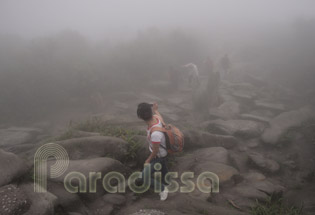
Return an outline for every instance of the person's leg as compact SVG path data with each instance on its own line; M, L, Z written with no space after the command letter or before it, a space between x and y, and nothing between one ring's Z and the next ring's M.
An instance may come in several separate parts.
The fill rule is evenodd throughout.
M163 170L163 166L159 159L160 158L156 158L151 160L150 165L144 167L143 171L142 172L142 180L144 179L144 175L149 173L150 170L150 187L154 189L156 183L156 186L161 188L161 191L165 190L164 189L164 184L159 181L156 181L154 177L154 173L157 171L154 169L154 165L157 163L160 163ZM163 172L162 174L162 181L163 179Z
M166 187L168 185L165 180L165 177L168 172L167 163L167 157L163 158L162 157L160 162L162 166L161 172L162 176L162 185L163 183Z

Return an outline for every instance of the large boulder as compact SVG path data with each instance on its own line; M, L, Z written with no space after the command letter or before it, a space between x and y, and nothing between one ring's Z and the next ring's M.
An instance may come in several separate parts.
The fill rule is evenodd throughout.
M7 215L24 214L29 209L31 204L31 200L27 197L26 193L19 188L14 185L10 184L11 185L7 185L0 188L0 194L1 198L0 203L0 214L3 215Z
M202 150L198 150L196 153L186 154L183 156L177 158L177 162L176 169L180 174L189 171L194 172L195 175L199 175L201 173L206 171L215 173L219 177L219 181L220 185L224 185L228 182L234 182L234 176L239 175L238 171L234 168L228 165L227 166L228 161L228 157L227 153L224 149L220 147L212 148L204 149L203 153ZM222 155L222 158L217 158L221 156L213 156L217 152ZM205 155L210 155L207 157L202 157Z
M116 159L122 161L124 160L128 150L128 143L120 138L104 136L90 136L92 137L77 138L56 142L65 148L67 152L70 159L72 160L87 159L92 158L103 157L108 156Z
M208 122L203 123L203 125L206 129L208 132L224 135L234 135L239 136L245 138L250 138L259 136L263 131L264 130L264 126L262 123L254 121L246 120L223 120L219 119L219 120L208 121Z
M265 201L268 196L274 193L279 193L284 191L284 187L275 183L271 182L272 181L265 179L267 180L261 180L249 182L247 181L242 181L244 182L238 184L234 187L221 194L223 196L231 202L232 202L236 205L242 209L248 209L252 207L256 204L256 200Z
M60 206L67 211L77 212L81 214L87 214L88 210L85 206L81 200L79 195L75 193L71 193L66 190L63 183L56 183L48 182L47 186L47 190L51 193L57 197L56 204L58 206Z
M191 160L196 159L200 162L206 162L211 161L225 164L229 164L229 154L227 150L225 148L221 147L211 147L207 148L204 148L193 151L190 155L189 152L186 156L187 159Z
M53 215L55 211L54 211L57 201L57 197L49 192L42 193L38 193L34 192L34 187L33 183L26 183L28 184L24 184L20 185L20 189L26 193L27 198L31 200L31 205L29 209L24 215Z
M128 168L125 167L122 163L117 160L111 158L103 157L95 158L83 160L70 160L69 165L67 169L60 177L56 178L47 178L51 182L60 183L64 183L64 180L67 175L72 172L78 172L84 175L86 179L86 183L87 193L78 193L85 199L90 200L94 200L96 199L105 193L105 189L104 189L102 184L102 180L98 180L97 179L96 186L96 193L89 192L89 184L90 180L89 173L94 172L101 172L101 179L109 172L118 172L126 176L130 172ZM78 186L80 181L76 180L72 180L71 183L74 186ZM52 160L47 162L49 167L51 165L56 161Z
M0 187L9 183L13 180L19 177L24 175L30 168L29 164L28 166L25 161L14 154L0 149L0 170L1 174L0 181Z
M226 135L219 135L213 134L203 131L194 130L190 129L191 130L185 130L183 131L184 135L184 150L189 149L197 148L221 146L225 148L230 148L234 147L237 143L238 142L236 138L232 136Z
M13 127L12 127L5 129L0 129L0 147L8 147L21 144L28 143L32 142L36 137L36 136L42 132L40 129L34 128Z
M275 172L279 171L280 167L280 165L275 161L271 159L266 158L261 154L255 152L251 152L248 156L249 156L249 161L260 169L267 172L271 173L275 173Z
M315 117L315 113L314 112L310 107L305 107L300 109L286 112L280 114L269 122L270 123L270 127L265 129L263 134L262 135L262 139L265 143L272 144L276 144L278 143L280 138L292 127L300 126L304 121L311 119Z

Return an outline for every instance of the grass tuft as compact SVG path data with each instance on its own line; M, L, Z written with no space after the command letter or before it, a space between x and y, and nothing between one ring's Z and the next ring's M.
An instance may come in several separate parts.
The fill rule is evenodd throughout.
M256 199L256 204L255 206L251 208L250 213L252 215L303 215L303 209L301 206L300 208L295 206L289 206L285 204L282 197L274 195L270 195L264 202L260 202Z

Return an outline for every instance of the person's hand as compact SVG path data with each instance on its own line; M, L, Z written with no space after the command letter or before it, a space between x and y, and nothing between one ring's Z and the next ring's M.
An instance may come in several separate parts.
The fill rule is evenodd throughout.
M147 159L144 164L150 164L150 160L148 159Z
M154 112L158 110L158 104L155 102L152 107L152 109Z

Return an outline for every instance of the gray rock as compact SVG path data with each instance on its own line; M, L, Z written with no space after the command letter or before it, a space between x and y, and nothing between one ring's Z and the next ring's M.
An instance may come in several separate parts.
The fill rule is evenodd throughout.
M240 106L238 102L234 101L227 101L229 102L225 102L218 107L216 108L211 108L209 111L210 116L213 116L218 118L227 119L232 119L237 118L240 112Z
M272 119L268 117L264 117L252 114L242 114L240 115L242 119L249 120L259 121L262 122L267 123Z
M251 148L255 148L259 146L260 144L260 140L258 139L251 139L246 142L247 147Z
M65 210L79 213L86 214L87 208L86 209L78 194L74 193L71 193L66 190L63 183L54 183L48 182L48 184L47 191L51 193L57 197L56 204L62 206Z
M208 131L212 133L215 133L223 135L234 135L239 136L245 138L251 138L259 136L263 131L265 126L261 123L253 121L245 120L222 120L218 119L220 120L215 120L206 122L203 124L207 130Z
M270 127L265 129L263 134L262 135L262 139L265 143L272 144L277 144L281 136L282 136L287 132L289 128L301 125L301 123L307 120L311 119L315 117L315 115L312 109L308 107L305 107L300 109L292 111L282 113L270 121Z
M12 128L4 129L0 129L0 147L4 147L22 144L31 142L34 138L35 139L38 134L41 133L41 130L36 128L32 128L14 127L10 127Z
M257 100L256 99L255 104L257 107L269 109L279 111L284 111L285 109L284 105L282 104L277 103L273 103L266 101Z
M91 214L96 215L111 215L114 209L114 205L108 202L104 201L102 197L99 198L87 204L87 208L88 207Z
M31 201L31 205L29 209L24 215L53 215L54 213L54 209L56 205L57 201L57 197L49 192L41 193L35 193L34 191L34 187L33 183L30 183L26 184L21 184L20 189L26 193L27 197Z
M113 205L115 205L120 206L125 204L126 202L126 197L124 195L118 194L109 194L111 193L104 195L103 198L104 201Z
M262 174L258 172L249 172L247 173L246 173L242 175L245 180L252 182L258 181L262 181L266 179L266 177Z
M11 185L7 185L0 188L0 197L1 195L0 204L0 214L3 215L8 215L23 214L29 209L31 204L31 200L27 198L26 194L19 188L14 185L9 184Z
M258 153L253 152L249 154L249 159L254 165L263 170L267 172L274 173L278 171L279 171L280 167L278 163L276 161L266 158L262 155Z
M25 174L30 168L31 167L27 165L25 161L14 154L9 152L5 152L4 150L0 149L0 170L1 174L0 181L0 187L9 183L13 180Z
M106 190L104 188L102 184L102 180L97 180L96 183L96 192L94 193L89 191L89 184L90 180L89 173L92 172L101 172L101 179L109 172L118 172L124 175L130 171L120 162L111 158L101 157L102 158L97 158L82 160L70 160L69 165L67 169L64 174L57 178L48 177L48 181L58 183L63 183L66 176L71 172L78 172L84 175L86 179L86 193L80 193L80 195L89 200L92 201L100 197L105 194ZM71 183L74 187L79 185L79 180L72 180ZM52 160L47 162L49 167L51 165L56 161Z
M184 141L185 145L184 146L184 150L203 147L213 147L220 146L226 148L231 148L235 146L238 142L236 138L232 136L226 135L220 135L212 134L207 132L194 130L185 130L183 131L184 135Z
M216 174L219 178L220 182L220 186L230 182L234 182L233 176L239 175L238 171L234 168L230 166L223 163L212 161L211 157L206 158L204 157L200 157L200 152L195 154L194 153L185 155L177 158L177 162L176 169L179 173L180 174L189 170L189 171L194 172L195 175L198 175L203 172L206 171L212 172ZM219 149L212 150L209 147L210 154L214 152L214 151ZM226 162L224 158L220 161ZM224 153L222 149L223 155Z
M73 160L86 159L100 157L108 156L117 159L121 161L124 160L127 153L128 143L120 138L103 136L90 136L92 137L77 138L56 142L65 148L67 152L70 159Z
M186 157L186 158L191 160L195 160L198 162L202 162L200 163L211 161L219 163L228 164L229 164L229 154L227 150L225 148L221 147L211 147L207 148L204 148L193 151L191 154L187 154Z
M129 215L167 215L163 212L158 210L152 209L142 209L136 212Z

